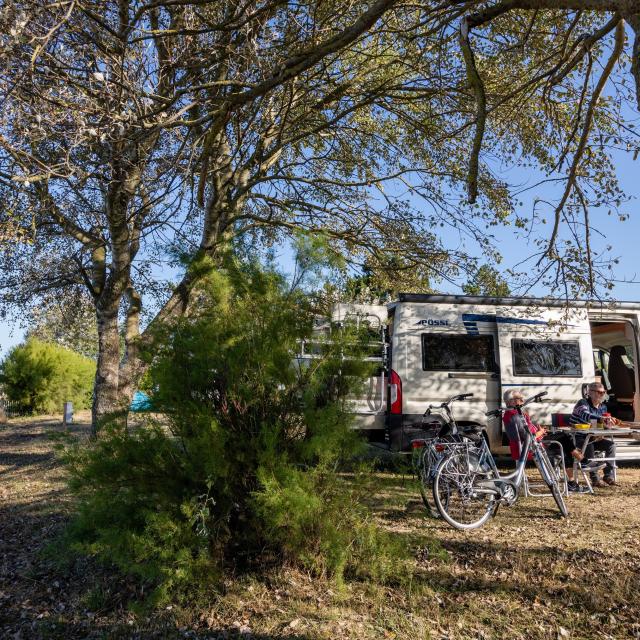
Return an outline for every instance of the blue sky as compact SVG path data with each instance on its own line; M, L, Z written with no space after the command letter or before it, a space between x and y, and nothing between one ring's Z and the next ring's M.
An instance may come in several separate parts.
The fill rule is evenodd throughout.
M590 218L592 229L592 244L594 251L598 251L609 245L613 246L609 254L613 258L619 258L619 263L611 274L616 286L610 295L618 300L629 300L640 301L640 260L638 260L640 231L640 158L634 162L632 154L620 151L614 154L617 174L623 191L629 200L619 207L619 214L628 214L628 219L622 222L616 214L608 215L606 210L590 209ZM535 251L535 247L529 246L523 237L517 235L513 227L501 227L495 229L496 243L504 259L499 268L503 270L513 266ZM520 198L523 202L522 213L527 215L532 209L535 199L557 202L561 193L559 184L554 187L544 184L525 192ZM526 174L521 168L515 167L511 169L498 172L498 176L512 185L518 184L521 189L534 185L543 177L530 172ZM554 295L554 293L537 287L528 295ZM538 228L538 234L547 237L551 234L551 225L547 224L546 228ZM555 292L556 296L562 297L562 292Z

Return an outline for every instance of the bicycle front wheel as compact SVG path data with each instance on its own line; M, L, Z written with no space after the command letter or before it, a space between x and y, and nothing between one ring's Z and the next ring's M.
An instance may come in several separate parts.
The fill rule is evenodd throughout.
M455 453L443 461L437 470L433 484L433 495L436 506L443 519L454 528L464 530L477 528L485 524L496 512L499 504L494 493L481 486L481 482L490 478L493 472L486 468L479 468L477 456L464 453Z
M563 517L568 517L568 510L561 491L557 475L545 450L540 446L534 458L539 471L543 480L548 487L553 497L560 512Z

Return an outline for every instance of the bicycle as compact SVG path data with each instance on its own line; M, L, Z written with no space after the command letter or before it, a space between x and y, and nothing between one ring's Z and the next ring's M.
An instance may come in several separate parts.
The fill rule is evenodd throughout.
M525 477L525 467L530 452L543 480L548 487L562 516L567 517L568 513L554 468L543 445L526 429L525 439L514 471L504 475L500 473L486 441L482 439L477 446L471 448L467 442L462 442L450 448L449 455L440 460L433 482L433 499L439 513L448 524L457 529L466 530L480 527L495 515L500 505L512 506L516 501ZM538 402L548 392L542 392L526 400L523 404L516 408L522 419L522 408L531 402ZM498 409L485 414L489 416L501 416L503 409Z
M424 420L433 415L432 411L438 411L438 416L445 421L439 423L437 432L432 437L413 440L412 445L414 456L414 467L418 478L421 497L429 515L436 518L441 517L434 503L432 486L439 463L447 456L451 447L467 439L476 441L479 433L476 427L458 427L453 415L451 406L454 402L472 397L473 393L457 394L439 405L429 405L422 417L421 428L426 431L430 430Z

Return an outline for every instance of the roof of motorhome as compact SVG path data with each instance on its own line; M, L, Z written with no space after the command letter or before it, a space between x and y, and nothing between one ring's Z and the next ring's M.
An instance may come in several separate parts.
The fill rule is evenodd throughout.
M634 310L640 310L640 302L634 301L618 301L608 300L604 301L586 300L573 300L549 298L517 297L492 297L459 295L400 293L397 300L392 303L436 303L486 305L523 306L564 307L568 306L585 308L614 310L622 308Z

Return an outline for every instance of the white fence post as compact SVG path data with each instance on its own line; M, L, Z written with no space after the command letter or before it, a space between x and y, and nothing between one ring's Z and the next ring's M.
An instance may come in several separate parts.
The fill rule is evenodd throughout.
M63 427L68 429L69 425L73 422L73 406L72 402L64 402L63 407Z

